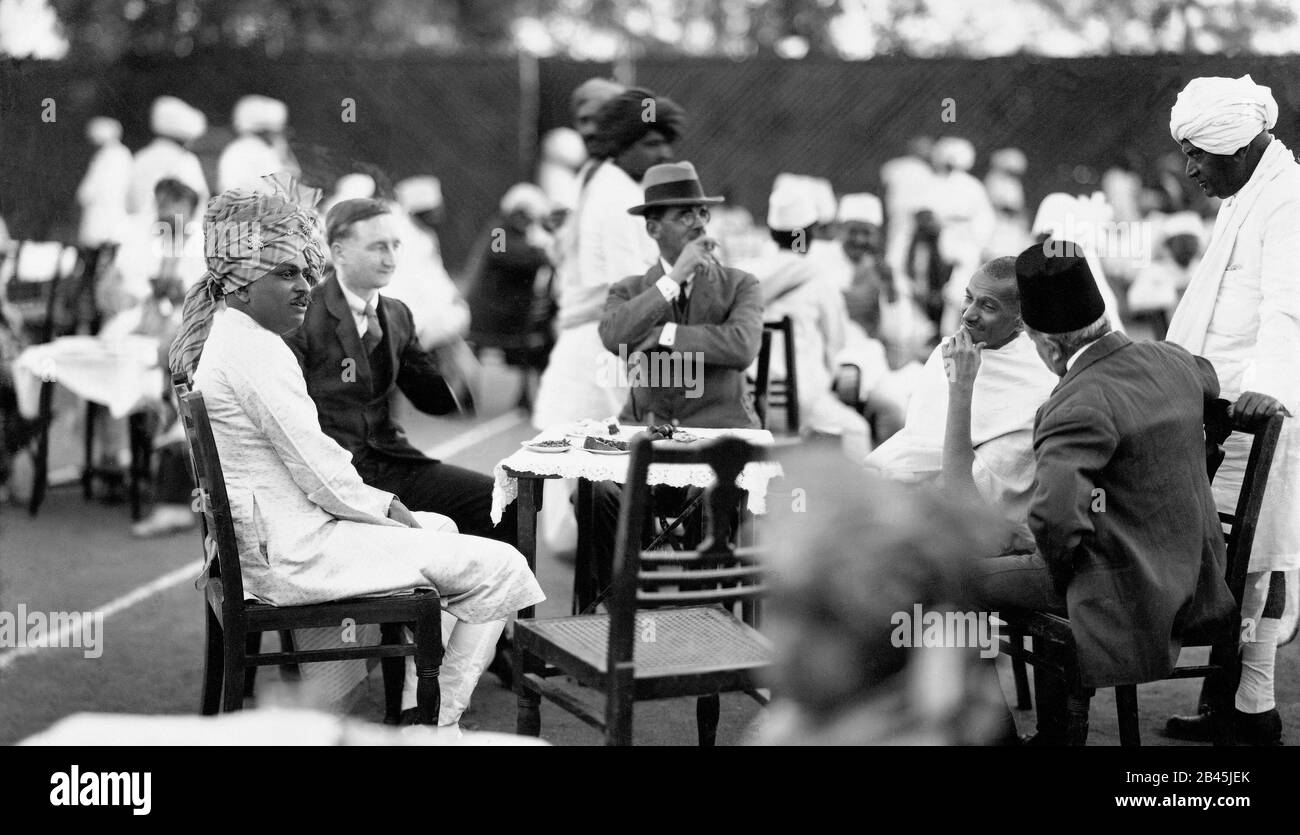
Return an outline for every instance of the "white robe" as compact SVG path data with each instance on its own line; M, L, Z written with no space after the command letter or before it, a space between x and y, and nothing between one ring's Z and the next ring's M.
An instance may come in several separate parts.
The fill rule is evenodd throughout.
M1218 374L1223 398L1233 400L1248 390L1278 398L1293 416L1285 420L1263 500L1249 566L1250 571L1294 571L1300 567L1300 370L1300 286L1295 263L1300 250L1300 169L1285 146L1274 137L1249 182L1220 206L1210 243L1174 315L1167 338L1212 362ZM1214 492L1220 512L1234 512L1250 444L1250 437L1234 433L1225 449L1227 455L1214 480Z
M129 213L151 215L155 211L154 188L158 181L168 177L177 179L198 193L199 214L202 214L210 195L202 167L197 157L173 140L163 137L155 137L153 141L136 152L131 169L130 184L127 201L127 208Z
M1059 382L1059 378L1044 365L1027 334L1022 333L1002 348L983 351L972 397L971 433L975 456L972 469L975 485L985 501L998 508L1017 530L1023 543L1028 536L1027 517L1035 469L1032 440L1035 414ZM940 476L947 419L949 382L942 363L941 346L934 349L924 367L919 386L909 401L905 426L868 456L864 464L888 478L911 482L930 481Z
M121 241L122 225L127 215L127 203L133 159L129 150L117 141L103 146L96 151L77 190L77 200L81 207L81 218L79 230L79 243L86 247L97 247L106 243L115 243Z
M599 419L618 414L628 397L628 390L602 371L608 357L597 330L610 285L633 275L642 275L659 259L656 245L646 232L644 218L628 214L627 209L644 201L638 184L610 160L600 165L582 190L577 209L569 216L557 239L558 262L556 276L559 334L539 383L532 423L539 429L588 418Z
M393 494L365 485L352 465L350 454L321 431L316 407L308 393L297 361L284 341L238 310L218 310L194 378L195 388L203 393L220 457L235 525L246 594L275 605L297 605L432 586L438 590L448 611L461 621L477 623L506 618L518 609L540 602L545 597L519 551L495 540L424 528L412 529L386 518Z
M262 176L276 173L287 168L287 163L273 147L258 136L244 135L235 139L223 149L218 161L218 182L222 191L237 187L249 187L256 186Z

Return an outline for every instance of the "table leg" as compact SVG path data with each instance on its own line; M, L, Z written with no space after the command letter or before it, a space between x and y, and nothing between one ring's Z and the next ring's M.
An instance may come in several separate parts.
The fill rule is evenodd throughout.
M131 459L128 491L129 492L131 515L133 521L139 521L142 515L141 483L151 477L152 437L149 425L148 414L144 412L137 412L130 415L128 419Z
M577 534L572 614L576 615L584 612L600 591L592 555L593 498L594 494L593 483L586 478L579 478L576 498Z
M536 517L540 502L543 479L520 477L518 481L517 514L517 547L525 558L530 569L536 574L537 535L536 526ZM540 695L528 690L524 676L536 670L531 657L524 653L516 640L513 650L513 681L517 699L517 733L521 735L540 736ZM528 606L518 612L519 619L527 619L535 617L535 606Z

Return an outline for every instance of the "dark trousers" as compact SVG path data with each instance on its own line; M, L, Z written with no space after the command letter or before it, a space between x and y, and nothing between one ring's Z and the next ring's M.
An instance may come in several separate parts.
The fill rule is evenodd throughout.
M592 563L599 593L611 586L613 578L613 564L621 502L622 486L611 481L593 483L591 539L590 543ZM680 514L703 490L697 487L675 487L667 485L652 485L650 495L650 510L657 515L674 517ZM689 522L678 528L678 532L690 533L691 529ZM643 521L643 530L648 530L649 518ZM642 538L642 545L649 545L649 540Z
M358 472L366 483L379 489L394 493L410 510L438 513L453 519L460 533L495 539L517 547L517 503L513 503L505 509L501 523L493 527L490 517L491 498L494 482L491 476L464 468L428 459L411 459L370 452L355 462Z
M1067 616L1066 602L1055 590L1047 565L1038 553L988 557L979 561L980 582L979 603L984 611L1000 611L1010 609L1026 609ZM1087 699L1071 694L1068 685L1055 676L1035 670L1034 681L1038 732L1043 741L1065 744L1069 711L1087 711Z
M190 505L195 484L187 455L185 443L178 441L156 449L157 465L157 472L154 497L156 502L161 504Z

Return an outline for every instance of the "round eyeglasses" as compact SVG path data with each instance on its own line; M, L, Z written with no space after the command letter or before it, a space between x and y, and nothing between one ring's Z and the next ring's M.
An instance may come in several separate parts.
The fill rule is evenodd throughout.
M711 217L709 208L700 206L702 207L692 207L679 210L679 214L671 219L681 224L687 228L694 228L698 226L703 226L709 222Z

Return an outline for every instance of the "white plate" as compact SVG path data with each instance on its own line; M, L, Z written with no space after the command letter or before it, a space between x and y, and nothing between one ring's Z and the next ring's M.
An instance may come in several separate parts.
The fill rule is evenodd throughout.
M531 441L523 441L521 446L531 451L543 453L557 453L566 452L575 447L571 444L563 446L540 446Z
M602 455L626 455L630 454L630 450L605 450L581 448L585 451L593 454Z

